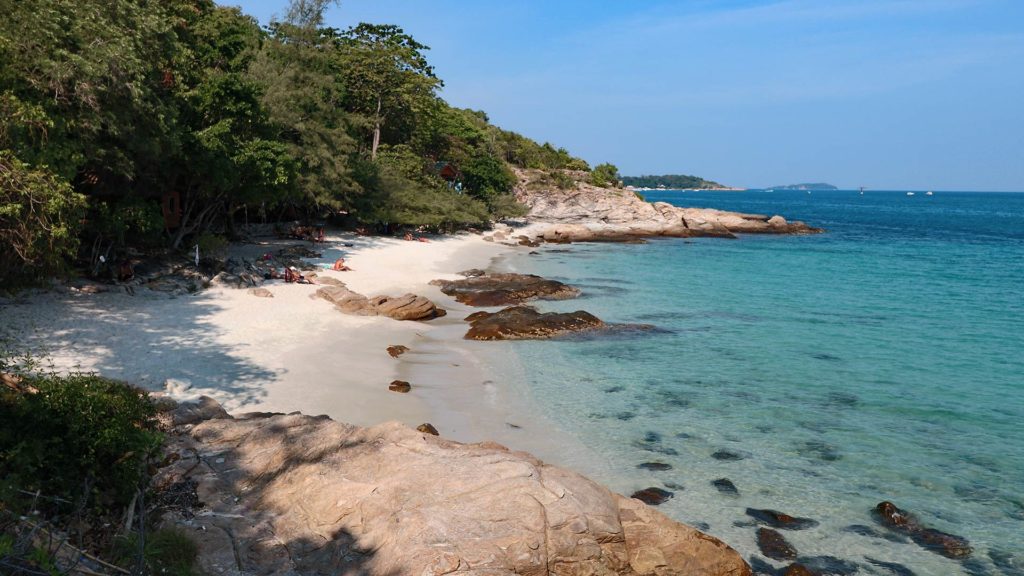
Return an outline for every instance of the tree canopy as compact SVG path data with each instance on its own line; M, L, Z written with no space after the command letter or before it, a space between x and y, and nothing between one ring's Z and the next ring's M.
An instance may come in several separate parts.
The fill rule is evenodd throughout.
M210 232L231 236L238 219L323 218L343 215L368 224L429 226L448 229L521 213L511 196L514 180L510 167L589 170L587 163L560 149L493 126L484 112L450 107L437 93L443 83L426 57L430 49L395 25L363 23L344 30L323 27L323 12L332 0L291 0L284 19L263 27L239 9L219 6L211 0L0 0L0 167L0 284L30 281L73 267L94 272L97 262L131 248L177 249ZM438 166L449 166L447 179L440 176Z

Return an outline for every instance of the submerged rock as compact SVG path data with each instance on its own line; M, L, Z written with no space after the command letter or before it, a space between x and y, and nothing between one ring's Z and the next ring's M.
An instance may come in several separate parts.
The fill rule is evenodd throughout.
M767 509L760 509L746 508L746 514L759 522L779 529L796 530L801 530L814 527L820 524L816 521L811 519L795 517L789 515L775 510Z
M545 339L573 333L594 330L605 327L605 323L588 312L582 311L563 313L542 313L530 306L513 306L494 313L478 312L470 315L465 319L472 324L464 338L472 340L500 340Z
M657 487L650 487L634 492L630 497L651 505L660 505L674 496L674 493Z
M711 455L714 459L722 461L735 461L742 460L745 456L726 450L720 450L715 452Z
M893 530L907 534L913 541L922 547L938 553L949 558L959 559L969 557L973 551L967 539L924 526L912 515L900 509L890 501L883 501L876 506L875 513L881 524Z
M774 530L766 528L759 528L756 533L758 547L765 556L777 560L782 560L793 559L797 557L797 551L780 533Z
M557 300L573 298L580 294L579 289L554 280L545 279L539 276L513 273L495 273L473 276L458 280L434 280L429 283L440 287L442 292L455 298L458 302L472 306L501 306L522 303L526 301L538 299Z
M658 462L646 462L638 465L637 464L637 468L652 471L666 471L672 469L672 465L666 463Z
M720 478L712 481L711 483L719 492L727 495L738 496L739 494L738 488L735 486L733 482L726 478Z
M166 449L183 457L159 471L154 486L178 486L187 475L196 481L193 505L207 504L190 518L173 506L163 510L163 521L197 535L199 570L212 574L361 574L367 576L464 573L468 574L657 575L751 576L751 571L738 554L719 540L675 522L641 502L617 495L580 475L492 443L462 444L418 432L395 422L362 429L320 417L289 415L208 420L168 434Z

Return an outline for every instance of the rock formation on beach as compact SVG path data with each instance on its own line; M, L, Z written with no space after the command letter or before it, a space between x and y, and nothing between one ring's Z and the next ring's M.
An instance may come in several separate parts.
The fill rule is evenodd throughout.
M492 443L460 444L391 423L362 428L302 414L230 416L207 398L197 404L185 404L169 412L167 451L177 455L155 478L156 497L166 504L163 522L187 530L200 546L200 566L208 574L304 575L308 574L423 575L459 574L660 575L750 576L751 569L734 550L715 538L675 522L640 502L611 492L580 475Z
M789 222L784 217L729 212L711 209L682 208L663 202L648 203L630 190L598 187L577 180L572 188L566 189L541 184L542 171L517 169L516 199L530 208L528 217L531 222L544 223L548 225L540 236L548 242L617 240L658 236L681 237L711 236L731 238L740 233L795 234L817 233L823 231L798 221Z
M316 296L332 303L342 312L348 314L370 316L380 315L385 316L398 320L429 320L446 315L446 311L438 307L431 301L425 297L409 294L397 297L381 296L367 297L349 289L341 282L335 280L331 285L323 286L316 291Z
M472 340L501 340L546 339L573 333L594 330L606 327L605 323L588 312L582 311L563 313L543 313L530 306L512 306L494 313L484 312L477 312L466 317L471 326L464 338Z
M530 274L501 273L477 274L458 280L434 280L430 284L439 286L442 292L455 298L458 302L473 306L500 306L520 303L530 300L538 299L557 300L573 298L580 294L579 289L557 281Z

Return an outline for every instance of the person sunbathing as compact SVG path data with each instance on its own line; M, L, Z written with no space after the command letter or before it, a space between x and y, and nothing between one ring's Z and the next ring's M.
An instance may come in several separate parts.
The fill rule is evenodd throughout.
M345 264L344 258L338 258L334 263L331 268L332 270L337 271L351 271L351 268Z

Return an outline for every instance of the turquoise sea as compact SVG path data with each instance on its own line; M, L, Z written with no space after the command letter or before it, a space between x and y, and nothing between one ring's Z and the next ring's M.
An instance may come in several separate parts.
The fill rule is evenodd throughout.
M538 304L544 310L585 309L610 322L652 324L661 330L511 345L532 397L555 425L584 442L602 461L585 471L623 494L649 486L666 487L676 494L660 510L722 538L764 570L785 565L760 556L748 508L770 508L821 522L816 528L784 533L801 555L840 574L1024 574L1024 194L936 192L934 196L901 192L799 191L693 192L648 192L647 200L784 216L828 229L826 234L807 236L746 236L739 239L664 239L643 244L579 244L543 247L538 255L514 255L503 267L560 279L583 289L582 299ZM891 500L929 526L968 538L975 550L969 560L950 560L891 533L874 521L871 510L881 500ZM740 495L724 494L710 482L729 478ZM671 471L648 471L636 467L645 462L669 463Z

